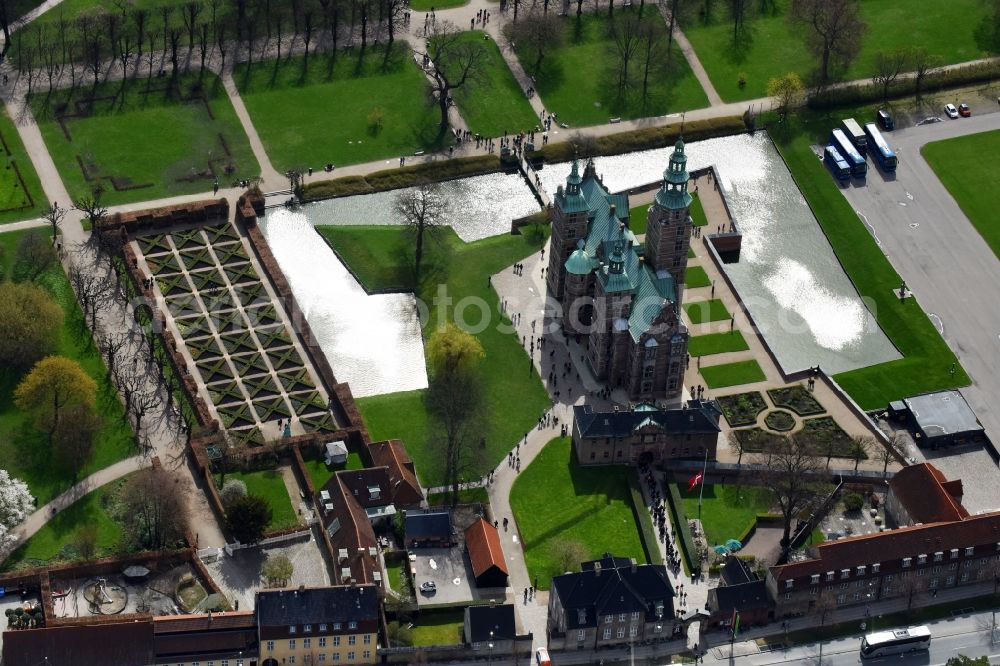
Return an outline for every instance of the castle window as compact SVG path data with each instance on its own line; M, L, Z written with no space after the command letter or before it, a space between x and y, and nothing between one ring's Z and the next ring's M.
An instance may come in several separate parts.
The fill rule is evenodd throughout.
M681 236L683 235L685 230L684 227L678 227L677 230L677 236Z

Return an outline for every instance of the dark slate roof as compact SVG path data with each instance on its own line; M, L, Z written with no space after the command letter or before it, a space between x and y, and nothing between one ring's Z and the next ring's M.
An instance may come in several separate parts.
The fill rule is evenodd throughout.
M294 590L260 591L257 595L256 609L259 626L264 627L278 627L296 625L378 620L378 591L374 585L357 585L299 589Z
M974 432L981 432L983 429L976 416L963 397L956 389L932 393L928 393L906 398L904 401L918 426L927 437L936 437L959 433Z
M516 638L516 632L514 606L510 604L503 604L492 607L488 605L467 606L465 620L467 629L466 634L471 642L486 642L491 640L508 640ZM493 636L489 636L492 630Z
M407 538L426 538L431 537L450 538L452 534L451 517L449 512L437 510L411 510L406 512L405 523L405 533Z
M656 611L657 604L662 604L662 618L672 618L674 614L672 600L674 593L663 565L633 565L630 560L605 555L602 560L583 564L581 572L564 574L553 578L552 590L558 595L566 616L568 630L590 627L595 627L600 616L623 613L642 612L648 622L658 619Z
M595 412L590 404L574 406L574 418L581 435L586 438L627 437L634 431L647 425L652 424L672 433L716 433L720 431L717 407L712 405L712 401L702 401L698 407L685 409L649 410L634 410L614 412Z
M771 604L764 579L737 585L722 586L715 589L717 612L730 612L734 609L741 611L748 611L768 608Z
M761 579L758 575L750 569L748 565L740 559L731 555L726 560L721 571L721 579L726 586L738 585L755 581Z
M391 490L392 485L388 468L383 466L361 469L340 471L335 475L363 509L392 505ZM323 489L331 491L331 484L336 482L331 478Z

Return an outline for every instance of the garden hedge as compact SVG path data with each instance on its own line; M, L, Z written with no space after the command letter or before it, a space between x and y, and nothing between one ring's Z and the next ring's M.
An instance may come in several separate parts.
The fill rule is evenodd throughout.
M991 82L1000 77L1000 60L994 59L949 69L933 70L925 75L921 87L923 93L966 85ZM872 103L881 103L883 99L882 86L870 83L834 87L814 93L807 98L807 107L818 110ZM908 97L915 95L917 91L916 80L910 76L894 82L888 89L888 98Z
M678 542L687 572L697 571L699 567L695 566L698 552L684 511L682 501L676 484L668 483L667 499L675 527L675 535L680 534Z
M412 186L422 182L437 182L462 177L496 172L502 169L500 157L493 155L480 155L471 157L432 161L403 167L378 171L365 176L348 176L332 180L321 181L305 184L302 188L301 198L305 201L315 201L334 197L368 193Z
M697 120L657 127L651 127L587 139L591 143L587 152L596 155L612 155L673 145L682 134L686 142L734 134L744 131L746 127L742 119L736 115L726 117ZM549 144L536 151L532 156L540 156L550 163L572 160L577 154L577 149L572 140Z
M658 565L662 565L664 560L658 544L657 536L650 513L646 507L640 485L638 470L633 470L628 477L629 487L635 519L639 527L647 562Z

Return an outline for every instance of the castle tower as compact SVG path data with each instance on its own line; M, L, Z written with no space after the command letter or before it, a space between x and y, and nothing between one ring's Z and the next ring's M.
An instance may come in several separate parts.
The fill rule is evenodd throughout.
M662 185L648 211L648 226L645 244L645 261L655 272L666 271L672 275L679 290L684 280L692 223L689 213L692 197L688 192L688 176L683 139L678 139L663 176Z
M577 242L586 238L589 208L581 187L583 179L580 175L578 161L574 159L565 187L560 186L557 191L552 212L549 263L547 269L547 283L550 294L558 299L563 299L566 280L566 262L577 248Z
M593 305L593 315L588 347L588 357L591 367L597 378L607 380L613 385L620 383L622 374L616 367L616 357L621 356L621 333L627 334L632 295L630 290L622 289L620 280L625 270L624 247L617 243L606 260L607 264L599 269L599 275L595 282Z

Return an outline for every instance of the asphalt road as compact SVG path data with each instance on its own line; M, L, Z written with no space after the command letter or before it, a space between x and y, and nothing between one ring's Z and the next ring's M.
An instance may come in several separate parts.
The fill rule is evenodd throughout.
M990 638L991 613L985 612L929 623L932 634L931 648L928 652L860 661L860 628L857 636L822 643L822 666L843 666L861 664L868 666L943 666L950 657L960 654L972 657L987 656L994 663L1000 656L1000 643L992 644ZM727 664L731 666L765 666L791 664L807 666L820 666L820 644L811 644L787 650L753 654L731 658L725 654L717 655L714 651L704 658L704 664Z
M971 117L912 127L885 134L900 159L895 177L887 177L870 162L867 184L853 183L844 190L847 199L866 222L890 260L957 355L974 382L962 392L994 442L1000 442L1000 410L994 409L996 396L1000 396L1000 262L920 155L920 147L928 142L1000 128L1000 113L985 113ZM983 155L984 160L997 161L1000 155Z

